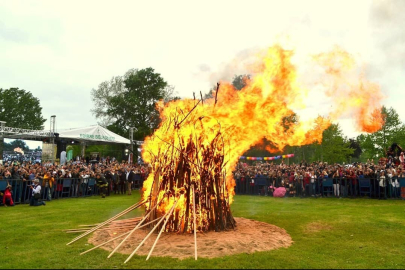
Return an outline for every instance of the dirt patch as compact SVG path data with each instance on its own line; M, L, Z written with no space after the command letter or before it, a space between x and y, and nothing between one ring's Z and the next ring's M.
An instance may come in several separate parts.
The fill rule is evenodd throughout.
M283 229L270 224L243 218L235 218L237 226L235 230L223 232L218 232L198 233L197 237L198 257L211 258L242 253L253 253L259 251L267 251L275 249L289 247L293 242L289 234ZM163 233L154 249L152 256L157 256L161 257L166 256L182 259L190 257L194 257L194 234L183 234ZM130 230L130 229L119 229L115 228L107 228L103 230L95 232L88 242L95 245L100 244ZM117 252L124 254L131 254L150 231L141 229L135 232L122 246ZM152 234L136 254L147 256L158 234ZM120 238L107 244L100 248L111 251L120 243Z
M324 223L318 222L312 222L307 225L305 231L308 233L314 233L322 231L329 231L333 229L332 226Z

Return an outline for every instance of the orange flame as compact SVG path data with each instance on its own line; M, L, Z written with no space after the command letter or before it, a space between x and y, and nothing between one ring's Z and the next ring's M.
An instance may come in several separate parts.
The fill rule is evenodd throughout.
M203 101L194 108L197 100L184 99L175 101L165 105L161 102L157 105L160 110L160 116L163 121L159 129L150 137L146 138L142 155L145 162L152 163L158 155L174 155L167 149L169 141L176 146L185 145L191 140L197 140L203 146L209 144L215 136L215 131L220 130L224 137L225 142L224 147L225 159L226 184L229 197L229 203L232 203L233 191L235 184L231 173L238 161L240 155L264 138L272 142L275 150L282 151L286 145L295 146L303 145L322 141L322 132L330 126L332 120L337 119L341 114L349 109L355 109L357 121L362 130L371 132L382 126L382 119L376 110L372 119L365 116L376 107L382 96L377 86L366 82L362 77L357 85L344 81L345 70L354 66L354 60L346 53L342 51L335 51L329 54L321 54L314 57L325 68L326 76L333 78L333 87L328 89L326 94L333 97L338 105L336 110L328 117L319 116L311 121L288 122L288 129L283 123L283 119L290 117L293 112L290 105L300 103L306 90L297 83L297 72L295 66L291 63L292 51L287 51L277 45L268 49L265 57L254 66L256 73L251 79L246 79L246 86L238 92L230 83L221 82L217 97ZM152 172L144 183L144 200L152 194L152 184L157 172L162 164L152 164ZM166 212L173 206L174 199L160 207L159 211ZM174 117L178 117L178 122L182 121L182 129L177 129L172 121ZM176 209L178 216L185 212L180 202ZM203 220L206 213L199 213L198 221ZM194 175L195 181L203 181ZM196 165L202 161L195 160ZM159 197L163 197L162 192ZM192 110L191 114L187 115Z
M323 79L323 83L329 87L325 94L334 99L335 109L329 116L334 120L344 114L350 114L354 115L358 129L363 132L367 132L371 133L380 130L384 123L381 113L381 101L384 97L380 90L379 86L366 80L364 74L357 75L356 67L356 63L353 56L336 46L331 52L318 54L314 56L314 60L324 68L325 72Z

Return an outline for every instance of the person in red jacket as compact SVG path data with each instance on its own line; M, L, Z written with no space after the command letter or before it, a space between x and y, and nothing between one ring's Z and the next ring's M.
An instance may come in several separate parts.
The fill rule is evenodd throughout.
M351 190L351 196L357 196L357 178L356 174L353 169L350 169L348 177L349 181L348 180L349 187Z
M303 182L305 194L308 198L310 195L310 187L311 173L307 170L304 175Z
M7 185L7 186L4 192L3 199L3 205L6 206L14 206L14 203L12 197L12 187L11 185Z

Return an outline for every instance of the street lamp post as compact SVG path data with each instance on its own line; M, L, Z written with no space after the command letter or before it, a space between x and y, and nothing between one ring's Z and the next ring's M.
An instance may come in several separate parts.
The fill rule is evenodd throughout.
M55 156L54 147L54 143L55 133L54 135L55 129L55 120L56 116L54 115L52 115L50 121L51 140L52 154L52 164L54 164L55 159L54 154Z
M134 127L130 127L129 130L130 128L129 138L130 136L131 151L132 157L131 161L132 165L134 163L133 158L134 160L134 144L133 137Z
M133 132L134 128L132 127L130 127L130 136L131 150L133 153Z

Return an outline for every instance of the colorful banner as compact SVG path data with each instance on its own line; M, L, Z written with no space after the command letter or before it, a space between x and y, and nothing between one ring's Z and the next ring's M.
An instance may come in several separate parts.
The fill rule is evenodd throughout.
M267 161L270 160L274 160L281 159L290 158L294 157L294 154L286 154L288 155L283 155L271 157L252 157L240 156L240 159L253 160L263 160Z

